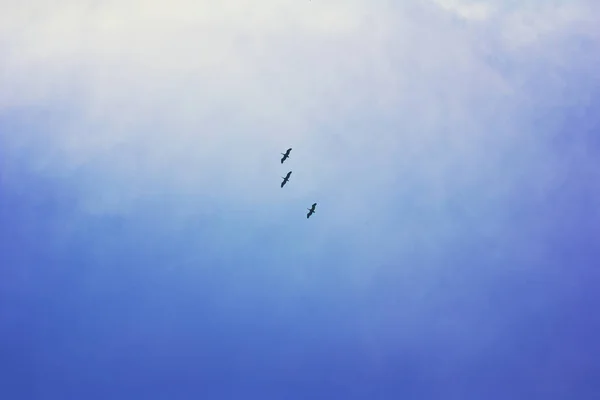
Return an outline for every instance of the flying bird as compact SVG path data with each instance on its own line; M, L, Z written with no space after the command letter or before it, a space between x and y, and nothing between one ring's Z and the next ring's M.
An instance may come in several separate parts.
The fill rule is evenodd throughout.
M289 158L289 155L292 149L293 148L289 148L285 153L280 153L284 156L281 159L281 163L283 164L286 159Z
M309 212L307 214L307 219L311 217L310 216L314 213L315 213L315 208L317 204L318 203L313 203L312 207L309 210L308 208Z
M281 184L281 188L283 188L285 184L289 181L290 176L292 173L292 171L289 171L285 177L281 177L283 178L283 182Z

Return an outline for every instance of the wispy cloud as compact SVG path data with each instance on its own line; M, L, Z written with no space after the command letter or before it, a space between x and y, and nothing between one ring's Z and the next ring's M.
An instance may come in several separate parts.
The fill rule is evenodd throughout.
M499 340L512 345L525 320L576 295L576 285L559 286L556 277L569 250L557 245L579 222L590 233L599 216L591 205L598 199L598 142L594 137L598 100L600 53L600 11L595 1L461 1L229 0L214 2L183 0L60 1L0 2L0 183L18 212L21 198L35 214L1 213L2 219L19 218L23 248L50 244L87 266L79 284L92 291L110 279L103 265L125 264L148 291L172 268L195 283L219 281L219 290L203 287L218 314L273 302L269 316L302 331L289 310L319 309L324 337L340 336L369 355L369 366L383 365L399 352L425 358L442 377L452 375L425 348L445 349L453 368L477 367ZM294 170L289 186L279 189L280 175ZM317 200L317 214L307 222L304 209ZM293 146L291 157L282 167L278 153ZM177 281L178 290L200 291L194 285ZM222 272L209 272L205 265L218 265ZM61 214L44 217L44 207ZM151 304L154 293L140 296Z
M17 118L15 110L50 109L52 118L39 117L41 125L18 134L3 133L4 153L28 152L28 162L44 175L68 177L79 194L82 213L126 214L159 201L181 218L212 213L218 203L229 208L226 215L235 215L234 208L274 224L287 204L301 210L316 200L326 209L320 214L323 236L336 237L340 229L352 233L357 244L371 239L391 249L398 244L443 247L455 236L459 218L480 219L479 230L505 229L500 220L511 213L509 203L525 191L542 198L562 174L547 145L557 122L538 122L550 109L579 99L582 92L571 90L577 79L593 79L591 48L598 48L592 3L583 1L542 6L536 3L452 2L393 4L382 2L221 2L217 5L180 0L168 5L160 2L64 2L4 7L1 54L4 66L0 98L5 119ZM278 164L278 153L290 145L295 149L283 172ZM293 169L292 184L282 192L277 184L287 168ZM587 39L591 49L578 52L576 38ZM457 22L452 13L465 17L475 6L477 17ZM404 230L391 228L400 223Z
M185 215L208 212L215 201L263 211L265 216L285 198L297 207L318 197L329 209L331 227L352 226L352 218L383 222L399 200L438 210L469 196L506 201L533 181L550 186L559 173L546 150L553 126L547 121L546 132L535 131L532 115L548 113L547 108L578 100L582 92L570 90L578 79L593 80L593 49L599 48L592 1L536 3L437 1L431 3L343 2L275 2L225 1L213 4L180 0L173 3L131 1L112 2L56 2L3 7L0 55L4 61L0 99L5 119L15 118L15 110L52 109L55 116L34 129L14 135L4 133L4 153L29 151L30 161L43 174L70 176L80 193L82 210L93 213L126 213L154 196L160 196ZM278 153L289 146L295 147L287 166L295 171L286 193L279 190ZM403 221L415 232L422 221L411 216ZM590 49L577 51L579 40L587 39ZM422 234L433 234L428 225Z

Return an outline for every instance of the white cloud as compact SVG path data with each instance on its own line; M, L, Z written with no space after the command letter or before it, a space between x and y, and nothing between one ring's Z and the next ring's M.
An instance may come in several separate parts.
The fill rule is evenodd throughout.
M556 161L548 139L563 106L577 106L598 70L598 6L590 1L556 2L426 2L314 0L250 1L135 0L87 1L0 0L0 120L24 118L31 130L0 131L0 183L10 182L13 159L24 159L42 177L60 178L72 185L80 203L71 220L54 223L64 230L42 240L61 242L67 250L82 243L73 238L86 235L96 270L116 247L154 257L153 247L167 237L165 268L201 269L205 263L224 264L247 257L252 273L227 272L232 286L271 277L256 290L292 297L334 298L354 314L371 354L388 354L408 334L410 347L429 345L432 333L444 332L432 341L445 348L445 355L484 349L509 330L478 299L489 299L490 281L515 276L515 282L538 281L540 275L524 277L525 270L543 267L552 242L544 236L553 222L536 212L568 177L582 171ZM117 238L96 236L88 215L135 215L128 223L140 224ZM571 159L593 159L597 155L571 146ZM279 188L280 177L290 168L295 172L285 191ZM305 208L317 200L317 215L305 225ZM290 146L294 149L286 165L279 165L279 153ZM440 297L473 303L472 308L440 301ZM578 39L588 39L588 50L573 48ZM486 336L467 336L484 325ZM588 176L599 169L589 161ZM581 73L581 84L570 74Z
M463 18L468 20L483 21L489 19L494 14L496 10L494 6L491 2L478 1L452 0L433 0L435 4L446 10L451 12Z
M503 44L509 48L518 48L538 44L542 41L555 39L554 35L582 33L595 36L596 40L600 31L596 28L600 9L598 3L587 0L552 0L548 1L538 0L510 1L506 0L431 0L440 8L469 22L487 25L486 30L495 32L502 40Z
M332 197L353 211L378 198L400 180L420 179L433 198L447 197L448 183L468 185L482 178L519 137L521 108L531 100L516 81L490 62L490 57L515 57L515 44L543 45L530 39L543 33L591 20L588 3L582 1L554 9L535 4L443 1L437 3L477 23L463 27L418 2L399 4L359 1L238 1L204 2L181 0L170 2L131 0L94 2L64 1L4 5L0 18L0 57L4 66L0 81L0 105L7 116L15 108L60 108L70 116L48 125L45 130L6 139L7 146L32 148L39 157L31 161L48 173L65 175L80 170L89 210L118 212L129 208L150 192L170 190L179 197L228 196L235 202L272 206L282 196L295 201ZM276 157L287 146L295 147L289 165L295 171L293 183L283 195L277 186L281 170ZM501 150L497 156L485 151L492 146ZM456 173L481 165L462 176ZM338 185L349 178L354 185Z

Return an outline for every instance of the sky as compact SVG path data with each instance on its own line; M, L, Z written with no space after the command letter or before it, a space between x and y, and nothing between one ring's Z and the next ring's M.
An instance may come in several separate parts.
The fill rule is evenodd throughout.
M10 400L228 400L247 399L586 400L600 397L600 240L600 3L594 0L405 0L219 1L159 0L0 0L0 398ZM279 154L292 147L291 157L282 165ZM293 170L289 184L280 189L281 177ZM307 220L305 210L317 201L316 213Z

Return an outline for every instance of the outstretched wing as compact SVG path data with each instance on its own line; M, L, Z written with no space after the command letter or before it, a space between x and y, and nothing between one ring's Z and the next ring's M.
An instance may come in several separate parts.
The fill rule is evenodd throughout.
M284 156L281 159L281 160L282 165L287 158L288 158L290 153L292 149L290 148L284 153L280 153Z

